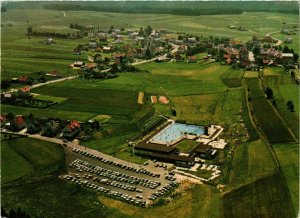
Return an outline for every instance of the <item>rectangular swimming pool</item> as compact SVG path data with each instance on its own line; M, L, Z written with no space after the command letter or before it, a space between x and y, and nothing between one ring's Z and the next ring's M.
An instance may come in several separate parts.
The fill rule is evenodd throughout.
M191 134L199 136L204 134L205 132L205 128L202 126L191 125L178 123L174 123L164 129L156 135L150 140L153 143L173 144L171 143L177 141L181 138L182 138L185 133Z

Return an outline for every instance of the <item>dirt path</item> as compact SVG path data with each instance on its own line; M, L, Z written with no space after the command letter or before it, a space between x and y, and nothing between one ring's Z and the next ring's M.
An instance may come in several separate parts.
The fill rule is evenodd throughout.
M273 32L267 33L266 36L270 36L275 40L277 40L277 43L274 45L277 46L281 45L283 41L279 39L272 37L271 34L280 33L280 31L275 31Z

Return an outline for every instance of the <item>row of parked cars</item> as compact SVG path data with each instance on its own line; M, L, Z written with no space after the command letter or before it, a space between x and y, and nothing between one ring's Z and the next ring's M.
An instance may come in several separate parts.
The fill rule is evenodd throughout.
M141 199L143 197L139 195L136 195L136 197L135 197L115 191L105 188L96 184L92 183L87 180L82 180L74 176L69 175L65 175L64 178L79 185L81 185L88 188L96 191L111 197L115 198L119 200L122 200L128 203L133 204L144 207L146 205L146 201Z
M142 168L137 168L118 163L111 160L108 160L97 155L90 153L87 151L76 148L73 148L73 152L75 152L85 156L97 159L103 162L104 163L116 166L129 171L135 172L140 174L144 174L150 176L159 178L160 176L160 174L154 173Z
M159 189L148 197L148 199L152 200L156 200L158 198L167 194L168 193L178 185L178 183L176 182L171 182L171 183L166 185L166 186Z
M132 185L137 185L142 186L148 188L154 189L160 185L162 184L158 181L155 181L144 178L141 178L116 171L103 168L99 166L94 165L82 160L78 159L76 159L71 164L70 162L69 167L76 167L77 170L83 170L97 175L103 177L113 180L118 187L122 184L119 183L128 183Z

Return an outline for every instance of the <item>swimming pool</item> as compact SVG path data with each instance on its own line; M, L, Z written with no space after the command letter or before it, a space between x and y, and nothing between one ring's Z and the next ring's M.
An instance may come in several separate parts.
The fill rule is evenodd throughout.
M191 134L199 136L204 134L205 130L203 126L190 125L178 123L174 123L167 127L156 135L150 140L153 143L159 143L170 144L180 139L184 134L185 133Z

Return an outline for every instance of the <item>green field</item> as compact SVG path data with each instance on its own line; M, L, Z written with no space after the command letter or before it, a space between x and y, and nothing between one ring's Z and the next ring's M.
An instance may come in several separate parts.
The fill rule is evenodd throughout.
M69 184L55 177L49 177L44 179L39 179L30 183L24 181L22 185L14 186L2 186L1 191L1 198L2 206L7 212L11 207L16 211L18 207L22 208L26 213L31 215L31 217L39 216L40 217L51 217L55 218L64 217L98 217L96 216L106 217L107 209L102 206L100 202L98 202L95 194L87 190L73 184ZM122 214L116 211L116 214L123 218ZM95 204L95 202L99 203Z
M2 175L1 180L2 184L8 183L25 176L36 176L45 174L50 173L54 173L63 169L64 167L64 155L63 150L60 145L50 143L38 140L26 138L15 138L17 139L5 140L1 142L2 164Z
M189 184L185 184L191 187L186 190L177 198L169 204L148 208L142 209L119 201L104 197L98 197L103 204L116 209L132 218L148 218L165 217L170 218L175 216L180 217L192 218L209 217L221 217L220 210L221 204L221 200L219 192L216 188L202 185L198 185L194 186Z
M16 115L19 114L27 116L31 113L34 117L45 118L54 118L67 119L72 120L85 121L95 116L97 114L95 113L82 112L74 111L58 110L49 108L45 109L33 108L27 107L23 107L8 105L1 105L1 109L3 113L10 113L10 112Z
M140 108L137 102L138 93L134 92L126 91L109 90L98 88L88 88L77 88L65 87L60 84L59 86L53 85L45 86L35 89L34 91L41 94L54 96L59 97L67 98L67 100L56 105L51 108L54 109L70 111L74 111L94 113L99 114L112 114L128 116L132 114Z
M285 73L281 72L282 73L276 76L266 76L264 77L265 85L271 87L273 91L274 95L274 101L275 99L277 105L276 109L291 129L296 137L298 138L299 136L299 87L290 77L290 76ZM291 112L285 103L290 100L292 100L295 107L295 112ZM272 68L272 72L274 71Z
M295 211L299 211L299 156L299 144L274 144L273 147L276 155L279 161L287 185L291 196Z
M230 178L230 182L229 182L232 187L239 186L243 184L248 183L266 175L268 175L276 171L276 166L275 161L271 154L270 150L268 149L266 144L261 140L256 141L242 144L238 146L235 152L232 164L232 168Z
M296 217L296 213L294 209L293 209L291 197L290 195L283 176L281 173L276 173L272 175L264 177L253 182L231 191L223 195L223 217L230 218L237 217L271 217L276 218L287 217Z
M275 111L271 104L267 100L264 95L264 93L259 84L259 80L255 78L251 79L246 79L246 84L250 91L251 100L251 104L253 108L255 118L256 118L259 125L262 129L270 142L288 142L295 141L294 137L291 134L288 130L286 125L275 112Z
M121 14L101 12L76 11L67 11L64 15L61 11L44 10L40 9L28 10L9 10L2 14L2 22L5 26L9 23L14 25L11 27L2 27L2 35L1 39L2 45L2 78L9 78L42 70L46 71L57 70L63 75L72 75L76 72L66 67L75 60L86 60L86 55L85 53L80 56L73 56L72 51L79 44L89 43L87 39L55 39L55 45L46 45L41 43L47 37L35 37L27 38L26 33L28 25L40 31L45 31L68 32L72 33L75 31L69 29L69 23L77 23L81 25L89 25L98 26L101 28L108 28L112 25L117 28L127 27L125 28L137 29L142 26L150 25L154 28L161 28L163 27L175 32L187 32L199 35L209 36L228 37L247 41L254 35L262 37L267 33L280 30L281 26L281 22L283 18L288 25L298 25L298 15L262 12L251 13L247 12L240 15L221 15L189 16L180 16L165 14L158 15L146 14ZM248 31L231 30L226 27L232 23L246 27ZM296 43L293 47L297 51ZM297 43L297 37L293 41Z
M299 165L298 144L282 144L294 140L284 123L299 137L299 88L292 79L279 68L267 68L263 71L264 85L272 88L277 105L277 110L284 122L279 117L266 99L258 81L258 73L235 70L230 66L199 61L195 64L167 62L158 63L154 62L136 66L139 70L133 73L119 73L117 78L104 80L94 80L74 79L33 89L39 99L56 101L60 103L45 109L1 105L2 112L40 117L78 120L83 122L93 118L101 122L101 128L81 144L119 158L142 164L146 159L133 155L127 141L141 137L142 125L153 116L160 114L189 123L202 125L213 124L224 126L224 131L220 137L225 139L228 144L224 151L220 151L215 159L206 162L221 165L222 173L216 184L225 184L225 192L221 193L217 188L205 184L193 186L189 184L184 184L188 189L182 192L180 197L165 205L142 209L116 200L96 195L78 187L57 179L57 175L65 168L63 149L57 145L26 138L8 140L1 143L2 175L2 206L7 209L20 207L32 215L42 215L46 217L100 217L123 218L182 217L186 218L221 217L235 218L244 217L295 217L298 203ZM77 71L67 67L76 60L86 61L92 51L84 51L82 55L76 57L72 53L74 48L89 42L89 38L75 39L54 38L55 45L47 45L43 43L47 37L26 37L28 25L39 31L76 32L69 28L70 23L76 23L80 25L91 25L104 29L114 26L115 28L136 29L150 25L155 29L166 28L171 32L165 37L177 37L177 32L194 34L200 37L227 37L247 42L255 35L261 38L267 33L279 31L283 21L290 25L298 25L299 16L295 14L263 12L247 12L237 15L180 16L168 14L130 14L84 11L58 11L38 9L10 9L1 15L2 24L1 31L1 75L3 80L22 75L36 76L36 72L57 70L61 76L77 75ZM270 142L283 143L272 145L280 165L280 170L277 170L274 159L266 143L260 139L250 121L244 90L241 82L243 78L250 90L251 100L254 116ZM149 100L150 95L163 95L170 99L169 105L156 104L152 105ZM175 146L184 152L188 151L197 143L184 140ZM289 46L299 53L298 40L299 36L295 34L293 43ZM288 99L294 102L296 112L289 112L286 106ZM244 27L247 31L231 30L227 26L232 24ZM144 105L137 104L139 92L145 92ZM201 53L196 56L201 58L208 53ZM274 37L285 38L280 34L274 34ZM176 116L171 113L176 110ZM13 26L7 27L10 22Z

